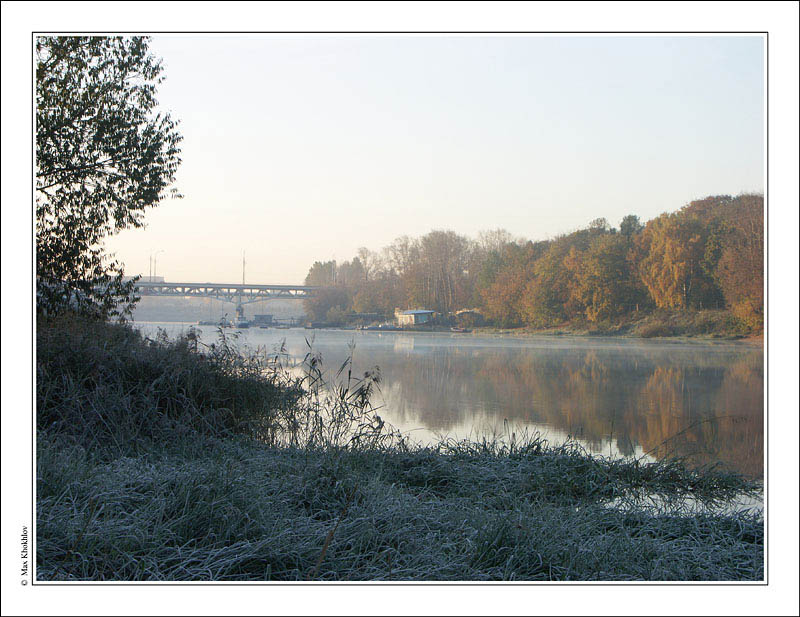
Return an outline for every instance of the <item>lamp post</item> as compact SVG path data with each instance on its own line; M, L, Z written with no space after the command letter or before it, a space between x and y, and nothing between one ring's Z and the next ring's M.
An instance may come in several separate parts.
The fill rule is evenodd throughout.
M160 252L164 252L164 249L160 249L155 252L155 253L153 257L153 271L151 275L151 282L153 282L153 278L158 275L157 274L157 257Z

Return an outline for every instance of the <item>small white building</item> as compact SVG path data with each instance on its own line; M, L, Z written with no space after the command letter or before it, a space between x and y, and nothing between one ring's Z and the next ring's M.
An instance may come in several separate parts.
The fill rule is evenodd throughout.
M433 318L435 311L429 310L407 310L405 311L400 311L396 312L397 321L400 326L409 325L416 325L430 322Z

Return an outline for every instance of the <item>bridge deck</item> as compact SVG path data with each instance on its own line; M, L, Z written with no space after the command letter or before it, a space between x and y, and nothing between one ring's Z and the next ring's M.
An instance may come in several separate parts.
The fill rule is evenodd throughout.
M303 299L311 296L321 288L310 286L285 285L228 284L214 283L150 282L136 282L136 290L142 296L167 296L216 298L242 304L278 298L291 299Z

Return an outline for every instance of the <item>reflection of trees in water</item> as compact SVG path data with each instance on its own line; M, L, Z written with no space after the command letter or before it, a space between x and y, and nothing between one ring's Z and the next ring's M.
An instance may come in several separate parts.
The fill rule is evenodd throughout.
M476 391L472 378L476 359L468 356L463 350L448 349L446 354L437 349L426 353L405 353L386 358L381 368L387 380L382 392L394 415L401 421L418 421L431 430L446 432L458 424L462 424L478 412L484 411L494 399L492 393L484 391L480 388Z
M660 456L671 454L690 456L693 463L704 464L718 461L741 472L757 476L763 472L763 374L761 353L747 350L733 352L605 349L508 349L437 347L395 354L380 362L388 382L383 391L392 413L403 422L417 422L434 431L446 432L478 415L495 415L500 425L505 417L513 424L546 424L582 438L592 449L601 450L612 438L621 452L630 455L637 445Z
M659 456L671 454L683 455L700 453L705 449L708 440L707 429L716 425L711 420L716 417L714 400L724 369L710 369L700 370L675 366L665 367L660 366L655 368L635 399L636 408L627 408L625 421L629 434L639 442L645 450Z
M686 456L694 464L708 464L716 462L751 476L760 476L763 472L763 372L759 362L754 362L755 357L747 357L724 368L700 369L693 367L657 367L626 412L625 425L630 437L647 450L660 457L669 455Z
M727 371L719 392L719 396L721 411L729 410L729 415L744 416L743 420L734 419L725 421L720 424L724 429L723 439L717 440L716 445L721 448L718 457L727 464L754 476L763 475L764 429L763 402L764 398L763 381L763 366L752 362L752 358L739 361ZM719 445L724 441L724 447Z

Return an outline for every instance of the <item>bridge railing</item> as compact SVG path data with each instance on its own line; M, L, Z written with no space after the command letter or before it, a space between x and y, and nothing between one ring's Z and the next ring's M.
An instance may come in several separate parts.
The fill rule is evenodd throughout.
M204 297L223 299L233 302L244 303L256 302L261 300L281 298L288 299L306 299L322 288L313 286L295 285L223 284L217 283L148 282L137 282L136 289L141 296Z

